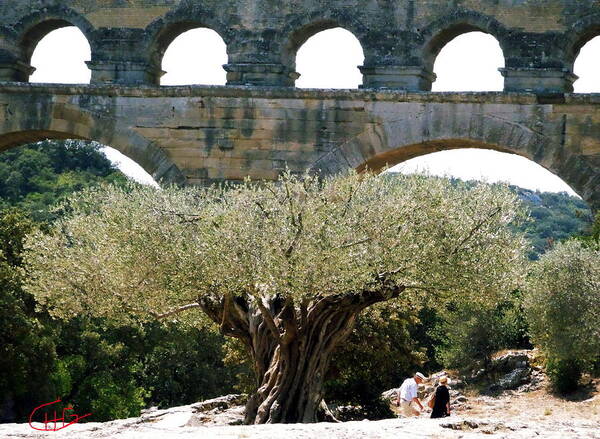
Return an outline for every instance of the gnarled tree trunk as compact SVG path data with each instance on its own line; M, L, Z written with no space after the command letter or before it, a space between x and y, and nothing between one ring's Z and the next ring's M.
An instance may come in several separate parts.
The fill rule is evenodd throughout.
M240 338L249 348L259 382L257 391L250 397L246 407L245 420L246 424L316 422L316 415L323 397L323 383L334 348L349 335L360 312L370 305L396 297L403 291L403 287L387 286L383 282L379 290L322 297L296 305L290 300L284 300L278 297L265 298L231 297L212 302L206 299L200 301L201 307L215 321L219 323L224 334Z

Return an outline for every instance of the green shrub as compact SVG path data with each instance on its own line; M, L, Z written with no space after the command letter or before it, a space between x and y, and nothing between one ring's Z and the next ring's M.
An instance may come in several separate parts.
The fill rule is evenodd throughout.
M578 386L579 379L582 373L582 366L580 362L572 359L563 360L559 359L548 359L546 365L546 372L555 390L563 394L569 393L575 391Z
M570 241L557 245L555 249L545 255L536 263L532 272L525 300L525 310L532 338L549 360L547 365L552 382L559 391L572 390L579 379L582 371L591 371L594 363L600 356L600 272L600 246L593 242Z

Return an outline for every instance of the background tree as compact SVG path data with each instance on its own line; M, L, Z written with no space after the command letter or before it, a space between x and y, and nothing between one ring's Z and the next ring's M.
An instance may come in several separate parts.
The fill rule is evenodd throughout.
M149 404L167 407L191 403L231 392L240 367L223 365L223 338L214 327L197 327L180 324L173 319L159 323L116 325L106 320L81 316L65 321L52 319L22 287L24 273L22 269L23 243L26 235L58 217L54 205L75 191L104 182L123 185L127 180L104 155L99 144L77 141L45 141L37 144L12 149L0 155L0 172L4 176L0 184L0 317L0 422L26 422L34 407L60 397L83 412L93 412L92 421L106 421L118 418L138 416L141 409Z
M534 191L521 188L511 185L511 190L515 191L527 206L530 212L531 220L523 225L526 232L526 237L534 244L529 254L530 259L536 260L556 243L564 241L574 236L587 234L592 224L593 216L590 207L582 200L564 193L554 193Z
M600 247L597 242L585 244L580 241L572 240L558 245L550 252L544 255L534 267L525 300L525 309L533 341L546 354L548 373L555 387L562 393L576 389L582 371L590 368L600 357L600 269Z
M456 300L486 301L511 291L521 278L525 241L508 226L520 217L515 196L503 188L480 185L468 188L444 180L415 176L396 179L352 175L335 179L283 177L280 182L216 189L155 190L147 188L88 190L70 204L68 218L58 221L51 235L34 235L30 242L30 276L28 289L58 317L86 314L127 321L133 317L163 317L198 307L227 335L241 339L251 354L259 385L246 406L246 422L313 422L323 394L323 382L334 348L349 335L360 312L373 304L394 299L406 303L431 299L440 304L450 295Z

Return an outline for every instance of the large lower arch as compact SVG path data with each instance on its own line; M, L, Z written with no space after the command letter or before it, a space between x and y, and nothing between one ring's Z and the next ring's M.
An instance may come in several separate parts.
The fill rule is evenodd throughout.
M525 125L470 111L458 112L440 112L414 117L403 118L372 125L360 134L319 158L312 166L311 170L322 175L330 175L354 169L360 172L369 171L378 172L413 158L435 152L454 149L471 148L487 149L519 155L529 159L556 175L568 184L595 210L600 210L600 161L596 156L588 157L576 154L561 143L559 133L535 131Z
M185 178L180 170L162 149L132 130L116 126L114 121L95 116L71 105L54 103L45 105L43 109L38 109L32 112L32 116L23 118L14 118L9 121L0 122L0 152L10 148L47 139L63 140L68 139L76 139L94 141L112 147L137 163L160 184L185 184Z

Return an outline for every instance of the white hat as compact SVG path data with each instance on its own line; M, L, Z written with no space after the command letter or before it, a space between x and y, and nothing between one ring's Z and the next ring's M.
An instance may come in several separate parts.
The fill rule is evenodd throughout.
M417 377L418 377L423 380L426 380L426 378L422 373L418 372L414 375Z

